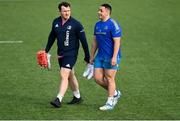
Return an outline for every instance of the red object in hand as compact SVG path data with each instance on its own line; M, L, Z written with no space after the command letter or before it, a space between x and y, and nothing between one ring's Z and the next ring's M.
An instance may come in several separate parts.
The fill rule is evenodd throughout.
M43 50L41 50L37 52L37 61L38 65L42 66L40 67L48 68L48 66L47 53Z

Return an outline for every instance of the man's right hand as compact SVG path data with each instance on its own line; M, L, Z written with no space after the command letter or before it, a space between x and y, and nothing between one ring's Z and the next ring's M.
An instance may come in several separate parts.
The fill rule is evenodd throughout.
M45 52L44 50L41 50L37 52L37 61L38 65L42 66L41 67L50 69L51 66L50 61L50 57L51 55L50 54Z
M92 56L89 61L90 64L93 64L94 62L94 58Z

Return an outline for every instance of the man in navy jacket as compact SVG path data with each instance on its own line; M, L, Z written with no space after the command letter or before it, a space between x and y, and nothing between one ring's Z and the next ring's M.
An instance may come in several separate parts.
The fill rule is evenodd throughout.
M60 16L53 21L52 25L52 29L49 35L48 41L45 49L46 53L48 53L54 42L56 38L57 40L57 46L58 46L57 50L58 60L60 68L60 72L61 82L59 88L59 92L57 96L54 101L50 102L53 106L58 108L61 107L61 103L69 84L73 92L73 99L67 104L74 104L82 102L82 99L80 95L78 82L76 77L74 73L74 69L73 68L76 62L78 54L79 46L79 39L81 43L84 51L85 56L84 59L88 64L89 62L90 56L87 42L85 34L84 29L80 22L79 22L71 16L71 11L70 4L66 2L63 2L59 4L58 9L59 7Z

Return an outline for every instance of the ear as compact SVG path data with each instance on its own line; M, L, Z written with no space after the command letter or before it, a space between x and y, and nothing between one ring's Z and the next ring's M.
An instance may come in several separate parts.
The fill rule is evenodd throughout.
M108 14L110 15L110 10L106 8L107 9L105 9Z

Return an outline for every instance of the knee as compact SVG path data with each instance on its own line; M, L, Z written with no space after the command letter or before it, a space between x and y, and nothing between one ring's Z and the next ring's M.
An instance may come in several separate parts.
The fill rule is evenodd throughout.
M74 76L74 74L70 73L69 77L68 78L69 81L73 80Z
M68 79L70 82L75 81L77 80L75 75L70 75L68 78Z
M110 75L105 75L105 79L106 79L108 83L114 82L114 77L113 77Z
M68 77L65 75L61 75L61 80L68 80Z
M96 81L100 79L100 76L96 74L94 74L94 78Z
M61 72L60 74L61 80L68 80L69 76L68 74Z
M96 82L97 83L101 83L103 79L103 77L95 74L94 77L94 78Z
M96 78L95 77L95 82L99 84L100 82L101 84L101 80Z

